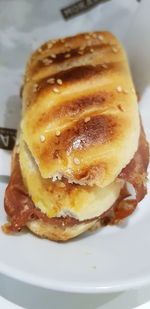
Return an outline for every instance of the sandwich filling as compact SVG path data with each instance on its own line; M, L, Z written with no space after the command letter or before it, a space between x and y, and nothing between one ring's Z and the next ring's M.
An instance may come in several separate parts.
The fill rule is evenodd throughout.
M27 188L28 180L24 180L19 160L21 157L21 151L18 155L16 152L14 159L14 163L12 172L10 182L6 190L5 199L5 209L10 219L10 223L4 228L6 232L16 231L20 231L28 222L36 220L41 220L45 222L64 227L71 226L83 223L88 223L93 220L97 220L102 224L115 223L131 214L136 207L138 202L143 199L146 193L147 167L148 166L149 154L148 144L145 138L144 132L142 127L140 136L138 149L129 164L119 174L115 183L110 190L115 188L115 184L119 184L116 195L114 193L115 199L112 200L112 204L109 203L106 208L100 206L102 201L98 200L99 206L99 214L85 219L80 219L76 216L72 216L72 212L61 213L60 208L55 205L49 205L51 216L44 208L40 207L43 204L35 204ZM67 195L75 188L82 187L76 184L69 184L65 181L58 181L57 184L51 181L51 190L50 195L56 194L54 193L58 183L61 190L65 192L64 185L60 185L64 183L68 190ZM134 198L132 197L127 189L127 183L130 183L134 187L136 195ZM57 207L59 208L56 217L52 215L53 208ZM89 187L91 191L96 189ZM28 170L32 169L31 165ZM70 210L72 205L70 203ZM87 202L91 203L87 199Z

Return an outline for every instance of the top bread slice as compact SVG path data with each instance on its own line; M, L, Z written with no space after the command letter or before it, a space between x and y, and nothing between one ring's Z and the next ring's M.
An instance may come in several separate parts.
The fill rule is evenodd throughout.
M26 70L23 92L23 108L22 131L23 139L37 164L41 175L44 178L60 179L64 176L70 182L78 183L82 185L96 185L103 188L113 182L124 167L129 163L138 147L139 134L140 130L137 100L125 52L119 41L110 32L90 32L63 39L53 40L47 42L34 52L28 62Z

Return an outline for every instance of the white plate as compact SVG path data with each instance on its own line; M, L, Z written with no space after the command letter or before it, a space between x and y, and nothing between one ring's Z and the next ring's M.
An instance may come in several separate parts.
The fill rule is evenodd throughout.
M88 232L73 240L65 243L57 243L50 241L40 239L30 233L21 233L16 236L9 236L0 231L0 272L4 273L19 280L39 286L61 291L95 293L100 292L108 292L124 290L132 287L136 287L150 283L150 195L147 195L143 201L139 205L134 214L121 226L106 227L96 232ZM141 111L148 138L150 137L150 133L149 114L150 110L148 103L150 95L150 91L146 91L141 103ZM3 207L3 197L6 184L1 183L0 203L1 211L0 224L6 223L6 216Z
M102 229L97 232L89 232L67 243L57 243L40 239L29 233L22 233L17 236L9 236L0 231L0 272L1 272L25 282L51 289L73 292L95 292L108 292L117 291L139 286L150 282L150 199L147 195L143 203L140 204L138 210L129 219L126 225L122 227L107 227ZM4 223L6 219L3 209L3 193L1 196L1 214L0 223ZM5 186L1 185L4 193Z
M91 293L104 292L110 292L128 289L132 287L136 287L150 283L150 195L148 194L138 207L134 214L121 226L106 227L96 232L88 232L73 240L65 243L57 243L50 241L41 239L28 232L18 234L17 236L9 236L0 231L0 272L4 273L19 280L39 286L62 291ZM148 138L150 138L150 129L149 118L150 108L148 104L150 95L150 89L148 89L143 96L140 105L143 121ZM6 216L3 207L3 197L6 184L1 183L0 202L1 211L0 224L6 223Z

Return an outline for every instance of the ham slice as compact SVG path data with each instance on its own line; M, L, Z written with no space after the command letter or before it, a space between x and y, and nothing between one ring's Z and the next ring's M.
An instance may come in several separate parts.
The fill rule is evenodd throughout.
M80 224L82 222L88 222L96 219L94 218L88 220L80 221L74 218L70 217L63 218L63 217L48 218L41 210L35 207L27 191L23 182L19 162L19 157L16 153L13 161L13 165L12 172L9 184L6 189L5 196L4 204L6 212L10 218L10 223L3 226L3 230L7 233L20 231L24 227L28 221L35 220L39 219L39 220L60 226L72 226L76 224ZM129 183L134 187L136 194L135 198L133 199L130 198L130 193L127 191L126 186L122 189L120 195L118 199L112 207L105 213L104 213L99 217L97 219L101 224L101 225L114 224L128 216L134 211L139 201L143 199L147 192L146 184L147 178L147 170L149 159L149 149L148 144L146 140L144 131L142 126L139 141L139 146L133 158L130 162L121 172L117 178L122 179Z

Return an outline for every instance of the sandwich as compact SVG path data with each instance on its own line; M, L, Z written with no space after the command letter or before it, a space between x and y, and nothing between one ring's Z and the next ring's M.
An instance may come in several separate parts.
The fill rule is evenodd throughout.
M12 156L11 178L5 192L4 207L9 219L8 223L3 226L3 230L7 233L17 232L26 227L40 237L58 241L65 241L78 235L88 230L109 224L117 224L125 218L131 215L146 194L147 170L149 158L149 150L139 113L136 94L124 48L116 37L109 32L91 32L79 34L71 37L48 41L36 50L31 56L27 63L22 91L22 117L15 147Z

